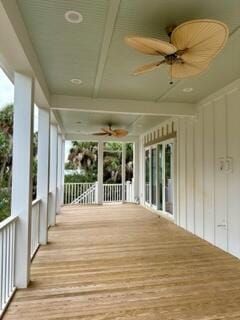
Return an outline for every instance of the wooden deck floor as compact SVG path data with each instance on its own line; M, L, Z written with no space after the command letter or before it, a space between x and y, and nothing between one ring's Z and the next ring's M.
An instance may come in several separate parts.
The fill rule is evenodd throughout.
M66 207L57 219L57 226L50 229L50 244L40 249L32 265L32 282L29 288L25 290L18 290L3 320L48 319L117 320L195 320L240 319L240 261L177 227L170 222L151 213L145 209L134 205L121 205L119 206L84 207Z

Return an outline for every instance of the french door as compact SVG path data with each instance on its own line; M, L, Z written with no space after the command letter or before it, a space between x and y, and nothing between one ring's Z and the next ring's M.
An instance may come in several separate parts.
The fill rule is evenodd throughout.
M175 146L173 138L172 140L165 141L149 148L145 150L145 202L149 205L159 210L167 213L170 215L174 215L174 148Z

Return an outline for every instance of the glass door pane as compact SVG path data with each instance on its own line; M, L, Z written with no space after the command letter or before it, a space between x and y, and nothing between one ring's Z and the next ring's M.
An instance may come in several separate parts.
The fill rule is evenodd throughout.
M159 210L163 210L163 146L162 144L158 146L158 185L158 208Z
M171 214L173 214L173 143L169 143L165 145L165 211Z
M151 178L152 184L151 182L152 190L151 188L152 194L151 204L156 206L156 196L157 178L157 164L156 166L157 161L156 157L157 155L157 151L155 147L151 152L152 152L151 157L152 158L151 165Z
M150 173L149 175L150 167L150 154L149 150L146 150L145 153L145 200L148 204L150 201Z

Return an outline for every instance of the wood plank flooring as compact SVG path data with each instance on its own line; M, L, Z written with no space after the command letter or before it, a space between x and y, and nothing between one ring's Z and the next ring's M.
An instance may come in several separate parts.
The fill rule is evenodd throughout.
M109 206L77 207L65 207L62 212L57 218L57 226L50 229L49 240L49 245L40 248L32 264L31 284L29 288L24 290L18 290L5 315L4 320L54 319L113 320L200 320L240 319L240 261L179 228L172 223L136 205L111 205Z

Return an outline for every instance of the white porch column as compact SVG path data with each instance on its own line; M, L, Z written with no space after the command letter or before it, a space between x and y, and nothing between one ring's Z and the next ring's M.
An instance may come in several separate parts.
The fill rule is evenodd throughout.
M50 130L50 173L49 188L51 193L50 198L49 206L48 221L48 225L53 226L56 224L56 210L57 182L57 160L58 140L58 131L56 126L52 124L51 123Z
M140 150L139 145L139 141L135 141L134 145L133 146L133 176L134 182L133 191L133 201L138 198L140 202L140 184L142 175L142 171L143 169L141 165L143 154Z
M99 141L98 144L98 184L98 188L97 197L98 195L97 203L99 204L103 204L103 184L103 141Z
M62 165L61 182L61 194L60 205L64 205L64 183L65 167L65 140L66 139L62 138Z
M135 180L135 192L138 190L138 192L137 196L139 196L140 204L144 205L146 195L145 194L145 153L143 143L143 138L141 137L139 138L138 147L138 153L135 146L134 160L134 165L137 161L138 158L139 169L139 171L135 171L137 169L134 169L134 177L137 178L137 174L138 176L138 181ZM137 187L136 185L137 183L138 185ZM136 157L137 157L136 160L135 157Z
M126 201L125 196L125 188L126 172L126 143L122 143L122 202L125 202Z
M62 161L63 163L62 154L62 135L59 131L58 134L58 139L57 146L58 144L57 151L57 207L56 211L59 215L61 209L62 193Z
M31 219L32 197L32 153L33 131L33 100L34 96L33 89L33 79L20 73L15 73L14 107L13 149L12 182L12 193L11 216L19 216L17 225L16 242L16 258L15 281L17 287L22 288L26 288L28 285L30 277L30 263L31 255L30 251L31 245Z
M49 182L49 166L50 144L50 114L49 110L39 108L38 117L38 161L37 184L37 198L41 199L40 206L40 244L47 245L48 237L48 204Z

